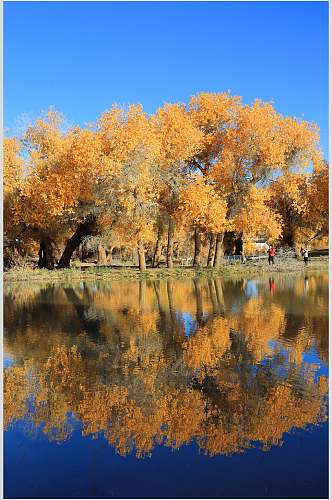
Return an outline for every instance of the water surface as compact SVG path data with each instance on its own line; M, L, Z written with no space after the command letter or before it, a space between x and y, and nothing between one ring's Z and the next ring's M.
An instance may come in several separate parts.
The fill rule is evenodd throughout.
M4 426L4 491L7 498L324 498L328 495L328 428L327 424L328 358L328 277L326 273L310 273L293 276L273 274L249 280L196 279L136 282L90 282L61 285L6 284L4 292L5 333Z

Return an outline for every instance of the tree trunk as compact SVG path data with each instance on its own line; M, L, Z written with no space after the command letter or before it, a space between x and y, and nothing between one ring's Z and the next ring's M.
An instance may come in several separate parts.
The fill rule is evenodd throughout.
M162 247L162 241L163 231L163 227L160 225L158 229L158 232L156 245L152 263L153 267L158 267L161 255Z
M193 265L195 267L200 267L201 265L201 236L199 230L200 229L196 227L194 236L195 238L195 247Z
M223 240L223 247L224 255L233 255L235 252L235 242L236 236L234 232L232 231L227 231L224 233Z
M213 267L214 256L215 252L217 235L215 233L211 233L210 238L210 243L208 257L207 266L209 267Z
M54 241L48 236L43 236L40 240L39 256L38 267L41 268L45 268L50 270L54 269L56 261L56 245Z
M282 245L286 245L292 248L295 246L295 231L293 226L289 225L285 225L283 229L282 241Z
M105 247L101 244L98 244L97 251L97 264L100 265L106 265L107 263L107 259Z
M46 261L43 250L42 240L40 240L39 250L38 255L39 256L38 265L39 268L45 268L46 266Z
M146 271L146 267L145 254L144 245L142 240L139 240L138 243L138 254L139 270L142 272Z
M243 253L243 236L242 234L238 236L235 241L235 255L242 255Z
M109 248L106 251L106 262L111 265L112 265L112 253L114 248L113 246ZM121 248L120 251L121 253Z
M72 237L68 240L57 267L61 269L62 268L70 268L70 263L72 255L75 250L80 244L84 236L92 235L96 235L98 230L96 221L94 217L91 217L83 223L79 224L75 232Z
M10 269L10 268L15 266L15 262L11 248L7 247L5 247L3 251L3 265L5 270Z
M87 257L88 256L87 245L86 241L83 241L81 244L81 262L85 262L85 260Z
M174 222L172 218L169 219L168 235L167 254L167 268L172 268L174 267L173 262L173 255L174 235Z
M222 248L224 233L219 233L217 236L216 241L216 245L214 258L213 267L217 268L220 267L220 262L222 254Z

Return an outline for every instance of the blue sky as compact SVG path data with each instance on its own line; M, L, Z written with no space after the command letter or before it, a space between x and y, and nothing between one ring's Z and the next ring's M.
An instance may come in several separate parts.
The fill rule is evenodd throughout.
M8 134L15 133L24 119L34 117L51 105L63 112L70 123L84 124L93 121L114 102L122 103L141 102L148 113L152 113L165 102L186 102L191 95L201 91L219 92L229 89L249 103L258 97L264 100L273 100L278 111L287 115L300 117L317 123L321 130L321 143L326 156L328 149L328 2L4 2L4 123Z

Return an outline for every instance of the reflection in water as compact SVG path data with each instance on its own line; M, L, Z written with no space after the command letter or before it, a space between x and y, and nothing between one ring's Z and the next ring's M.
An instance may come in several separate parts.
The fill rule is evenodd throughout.
M134 450L138 457L151 454L157 443L174 449L194 440L207 455L228 454L242 451L259 443L262 449L281 444L284 432L326 421L328 336L327 331L327 274L316 274L294 279L286 276L233 281L223 281L218 278L206 280L154 281L127 283L82 283L60 286L35 286L7 285L5 291L5 353L12 362L5 369L4 388L5 428L9 429L21 420L32 437L37 431L44 433L49 439L60 443L71 438L74 419L82 423L83 435L103 436L122 456Z
M269 286L271 295L275 295L274 294L276 290L276 287L275 282L273 277L269 277Z

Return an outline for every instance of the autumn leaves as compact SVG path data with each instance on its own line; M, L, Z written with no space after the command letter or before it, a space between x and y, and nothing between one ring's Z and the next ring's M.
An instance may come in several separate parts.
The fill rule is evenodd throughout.
M174 239L181 248L192 238L195 246L194 265L204 265L201 249L201 238L210 240L209 262L219 266L218 248L225 232L242 233L246 245L259 233L272 240L282 239L286 222L284 211L275 195L275 179L279 174L285 183L294 182L289 170L314 164L317 172L323 169L318 146L318 130L313 124L279 115L270 103L256 101L251 105L244 105L240 98L226 93L201 93L190 98L189 104L166 104L149 117L139 105L122 108L115 105L89 127L65 127L60 114L51 111L28 127L22 138L5 138L5 231L9 238L18 233L23 223L26 228L24 235L26 242L51 242L45 251L48 256L46 267L69 267L72 254L84 237L94 234L103 234L127 247L137 249L140 269L146 268L146 255L154 256L164 244L166 248L166 265L173 267ZM327 174L315 179L311 176L306 184L319 183L305 192L313 198L323 191L324 195L314 221L301 212L301 224L321 226L327 206L325 188Z

